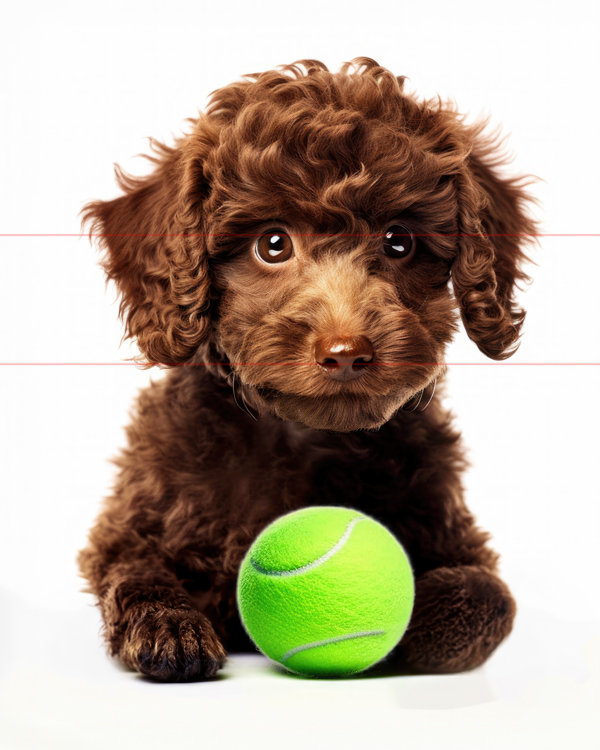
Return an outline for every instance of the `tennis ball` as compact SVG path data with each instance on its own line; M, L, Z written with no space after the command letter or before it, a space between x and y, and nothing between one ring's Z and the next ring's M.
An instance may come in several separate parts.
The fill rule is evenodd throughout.
M360 512L345 507L310 507L284 515L271 524L258 536L242 562L237 583L238 606L242 622L250 637L265 655L292 672L314 676L343 676L363 671L385 657L400 640L409 623L414 601L414 579L407 556L395 537L381 524Z

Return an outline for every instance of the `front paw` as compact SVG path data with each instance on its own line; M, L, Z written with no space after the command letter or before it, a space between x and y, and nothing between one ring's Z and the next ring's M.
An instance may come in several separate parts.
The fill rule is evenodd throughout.
M469 670L480 666L511 631L516 610L516 606L506 585L495 575L473 567L466 566L453 568L439 568L425 573L417 579L415 605L410 625L398 648L398 654L408 666L415 670L430 673L448 673Z
M226 653L208 619L198 611L191 609L174 609L154 604L141 605L131 618L118 655L127 666L142 673L164 681L174 682L198 680L210 678L224 665Z

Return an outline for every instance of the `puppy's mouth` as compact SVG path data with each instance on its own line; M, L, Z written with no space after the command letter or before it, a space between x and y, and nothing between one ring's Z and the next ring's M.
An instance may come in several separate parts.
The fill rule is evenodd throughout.
M244 363L232 366L244 400L261 414L269 414L313 428L346 432L364 429L376 429L390 420L399 409L431 384L444 368L440 364L442 346L419 321L413 313L397 309L394 314L365 317L365 324L355 326L361 335L320 334L326 325L302 328L299 322L274 314L247 332L236 356L229 361Z
M377 429L390 420L399 409L426 388L428 384L424 384L418 389L406 387L395 389L387 393L368 397L344 387L343 381L335 394L310 396L278 390L269 386L259 385L253 386L243 385L244 400L261 414L269 413L283 420L297 422L309 428L342 432Z

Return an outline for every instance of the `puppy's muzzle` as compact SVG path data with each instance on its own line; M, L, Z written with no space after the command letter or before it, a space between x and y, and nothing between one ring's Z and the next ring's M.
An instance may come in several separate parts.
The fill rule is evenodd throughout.
M374 352L370 340L364 335L352 337L339 336L319 337L315 343L315 359L317 363L332 379L340 381L348 381L362 376L367 368L367 364L373 360Z

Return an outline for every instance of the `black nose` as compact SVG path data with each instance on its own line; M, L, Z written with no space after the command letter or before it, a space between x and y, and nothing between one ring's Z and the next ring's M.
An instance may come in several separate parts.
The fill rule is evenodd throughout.
M341 336L320 337L315 343L315 360L327 373L333 380L346 381L359 377L365 372L367 363L372 362L374 355L372 344L367 337L362 335L353 337Z

